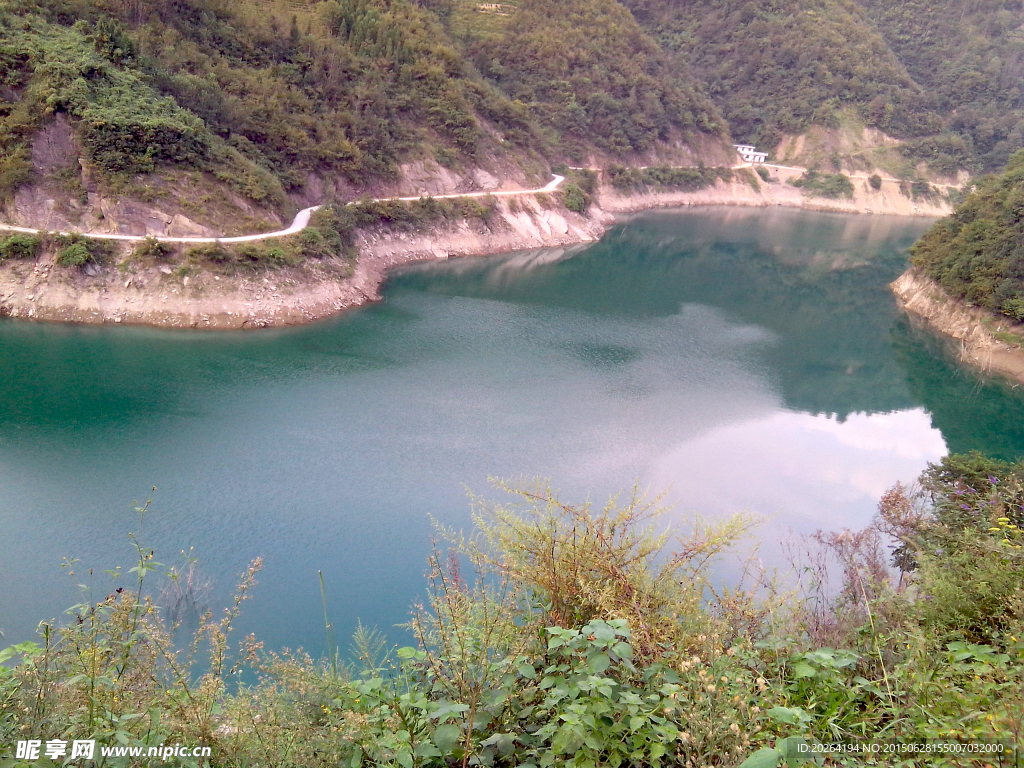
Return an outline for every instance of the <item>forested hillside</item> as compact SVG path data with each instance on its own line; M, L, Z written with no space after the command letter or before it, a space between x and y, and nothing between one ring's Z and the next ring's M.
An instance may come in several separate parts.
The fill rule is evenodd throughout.
M712 104L688 75L685 65L665 54L651 38L641 30L629 12L615 0L520 0L499 31L483 36L470 31L464 37L469 54L481 72L512 98L530 105L539 122L547 126L570 153L593 144L612 154L649 150L657 141L670 139L673 133L697 131L724 135L725 127Z
M784 134L801 134L812 125L835 127L850 116L905 141L900 151L911 161L927 161L931 170L949 174L960 168L981 172L1000 169L1014 150L1024 145L1024 89L1024 17L1021 0L776 0L768 4L738 0L624 0L639 22L667 48L685 57L725 117L735 138L774 147Z
M802 134L812 124L837 126L841 107L856 107L869 123L895 136L934 133L942 123L930 110L927 100L859 8L846 0L784 0L761 4L731 0L698 0L684 3L671 0L625 0L641 23L653 30L666 47L687 56L727 119L734 136L769 148L778 144L784 134Z
M923 160L932 173L995 171L1024 143L1024 37L1022 0L941 0L932 4L889 0L686 0L516 0L506 3L441 0L0 0L0 198L54 170L32 162L33 141L56 115L68 119L91 183L116 185L159 169L190 169L267 208L280 208L289 196L324 178L357 190L398 177L401 164L413 161L463 172L478 167L527 169L537 175L558 161L635 162L668 147L680 158L701 159L699 147L725 147L731 137L773 150L782 139L819 127L872 126L897 139L908 168ZM65 166L61 183L76 189L75 165Z
M1011 159L1004 173L983 180L951 216L938 222L912 249L912 260L952 295L1019 320L1024 320L1024 151L1018 151Z
M922 157L944 156L960 164L975 164L986 171L1000 170L1014 151L1024 146L1024 3L1019 0L948 0L928 3L923 0L858 0L915 82L924 88L933 109L944 115L946 133L939 139L919 141L915 148Z
M459 168L508 160L540 169L556 158L581 158L595 149L618 156L671 140L705 134L724 146L727 132L715 108L615 0L579 0L551 5L533 1L489 16L471 7L469 24L456 29L451 23L457 7L442 0L421 4L408 0L333 0L285 3L208 0L141 2L130 0L5 0L0 3L0 165L4 197L32 176L32 137L58 112L71 117L81 153L100 178L114 179L170 165L208 171L249 199L274 205L306 183L311 173L338 178L356 186L394 177L402 161L419 160ZM487 19L511 22L492 26L495 34L482 34Z
M287 24L258 4L207 0L184 3L87 0L0 3L0 59L6 98L2 144L8 165L24 167L30 134L54 112L64 111L77 120L77 134L87 157L99 171L110 174L144 172L163 162L211 169L251 199L273 198L302 184L308 171L316 170L359 181L395 174L398 161L412 153L446 149L468 158L494 144L482 130L482 118L495 123L514 141L530 143L531 129L524 111L472 73L456 48L448 44L433 14L401 0L378 3L356 0L321 2Z

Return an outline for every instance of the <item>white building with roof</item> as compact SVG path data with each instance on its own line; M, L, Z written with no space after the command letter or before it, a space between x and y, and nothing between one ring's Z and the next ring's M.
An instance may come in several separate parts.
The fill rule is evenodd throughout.
M752 145L736 144L734 146L744 161L755 164L764 163L767 157L767 153L757 151L756 147Z

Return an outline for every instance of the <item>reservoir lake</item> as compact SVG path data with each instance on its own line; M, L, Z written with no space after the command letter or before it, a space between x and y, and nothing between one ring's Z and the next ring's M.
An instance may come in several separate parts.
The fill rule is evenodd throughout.
M868 525L881 494L897 481L909 482L948 451L980 450L1008 459L1024 454L1024 393L957 366L941 342L902 318L886 285L905 269L908 248L932 222L905 218L830 214L778 209L707 208L643 214L621 224L592 246L420 264L392 274L381 302L307 327L249 332L166 331L135 327L89 327L0 320L0 646L32 638L36 625L82 599L61 560L76 557L75 574L99 599L115 586L103 570L133 567L132 530L169 566L191 549L210 588L208 604L219 610L251 558L262 557L265 565L238 627L238 637L253 631L271 649L303 647L318 656L325 648L318 570L323 572L330 614L342 646L359 619L399 640L411 604L422 598L433 523L469 528L468 489L497 499L488 477L547 477L566 499L599 502L635 482L667 494L667 522L682 528L695 514L714 519L745 510L765 517L756 535L763 561L785 568L785 541L817 530ZM154 499L141 527L134 505Z

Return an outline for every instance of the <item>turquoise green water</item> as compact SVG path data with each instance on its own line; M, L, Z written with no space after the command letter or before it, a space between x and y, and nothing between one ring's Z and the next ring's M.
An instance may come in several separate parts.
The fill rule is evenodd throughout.
M589 248L432 263L393 276L383 302L310 327L255 333L179 333L136 328L95 328L0 321L0 626L14 643L79 598L59 566L63 557L78 557L77 575L132 563L125 534L139 528L132 502L156 498L141 532L165 563L193 546L216 606L253 556L266 564L240 630L257 632L269 647L324 647L317 569L324 572L330 608L341 636L360 619L389 630L421 595L432 517L462 527L470 518L464 487L485 491L488 476L545 475L572 497L602 498L635 480L669 492L677 523L693 513L718 516L748 509L768 516L761 532L764 558L778 558L777 540L788 533L867 523L880 493L897 480L909 480L945 451L977 448L1010 457L1024 452L1024 400L1017 390L977 378L951 364L938 343L901 322L885 284L902 271L907 249L928 222L770 210L708 209L640 216ZM107 577L96 575L96 592L108 589Z

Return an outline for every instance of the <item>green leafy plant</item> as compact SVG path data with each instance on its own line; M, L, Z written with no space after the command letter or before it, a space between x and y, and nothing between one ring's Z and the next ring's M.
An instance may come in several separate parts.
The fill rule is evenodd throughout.
M61 266L70 267L81 267L90 262L94 261L94 257L92 253L83 243L77 242L68 245L60 250L57 256L56 263Z
M42 241L38 236L16 233L0 241L0 261L7 259L25 260L34 259L38 256L42 248Z
M78 234L57 235L52 239L58 249L55 261L60 266L80 268L90 263L100 263L112 257L117 251L117 247L112 241L93 238Z
M575 182L567 182L562 189L562 197L563 203L568 210L578 213L584 213L589 202L589 197Z
M809 194L831 198L852 197L854 192L853 184L846 175L839 173L824 173L810 169L800 177L791 181L792 185L802 189Z
M709 168L705 167L679 168L661 166L639 169L613 165L607 171L612 186L621 191L650 188L678 189L684 191L694 191L713 185L718 178L731 182L733 173L730 168Z
M168 244L161 241L154 237L148 237L136 245L133 251L133 255L138 258L165 259L173 253L174 249Z

